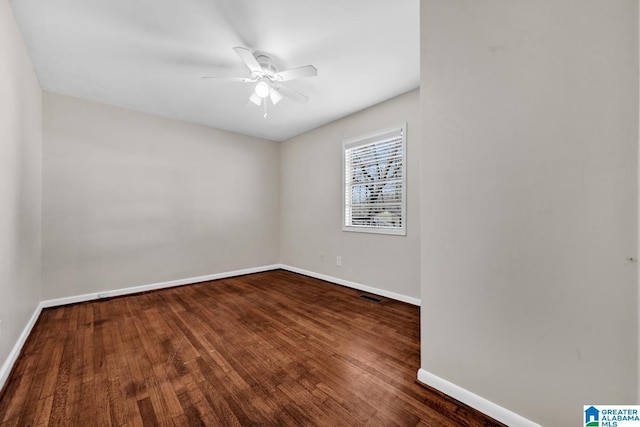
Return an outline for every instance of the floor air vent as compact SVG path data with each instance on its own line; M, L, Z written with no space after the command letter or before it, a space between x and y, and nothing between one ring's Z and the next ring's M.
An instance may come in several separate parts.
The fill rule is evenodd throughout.
M381 303L383 300L372 296L366 295L359 295L359 298L376 303Z

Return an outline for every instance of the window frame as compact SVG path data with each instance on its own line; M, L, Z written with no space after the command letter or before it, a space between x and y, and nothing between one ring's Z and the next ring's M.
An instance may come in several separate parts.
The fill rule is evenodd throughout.
M354 232L406 236L407 224L406 194L407 182L407 164L406 160L407 152L407 122L402 122L400 124L355 137L343 140L342 145L342 178L341 182L342 190L342 210L341 219L343 231ZM360 226L348 225L349 217L347 198L348 188L350 184L346 182L347 164L347 150L358 147L383 142L392 138L393 134L400 132L402 139L401 143L402 155L402 176L401 227L388 227Z

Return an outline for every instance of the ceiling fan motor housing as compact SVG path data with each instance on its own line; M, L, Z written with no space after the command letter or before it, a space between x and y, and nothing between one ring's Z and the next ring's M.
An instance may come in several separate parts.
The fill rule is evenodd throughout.
M273 63L270 57L263 55L259 55L255 57L257 61L262 68L264 72L265 76L266 76L272 79L278 71L277 67Z

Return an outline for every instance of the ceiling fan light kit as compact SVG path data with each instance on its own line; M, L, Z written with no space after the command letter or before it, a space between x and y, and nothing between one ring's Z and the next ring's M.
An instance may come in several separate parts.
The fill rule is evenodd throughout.
M259 107L262 101L262 98L259 97L254 91L249 98L249 101Z
M279 91L275 89L271 89L270 94L270 99L274 106L278 104L283 98L283 96Z
M230 78L220 77L211 77L207 76L202 78L209 79L213 79L221 81L227 81L247 83L255 83L254 90L250 96L248 106L254 105L259 106L263 105L264 109L264 117L267 118L267 97L275 107L285 96L299 103L303 103L307 102L309 98L305 95L281 83L305 77L313 77L317 75L317 69L311 65L280 71L276 67L268 56L264 55L255 56L249 49L242 47L235 47L234 50L251 72L251 77L234 77Z
M265 82L265 81L261 81L256 85L255 89L255 93L258 97L262 98L266 98L270 94L271 90L271 88L268 83Z

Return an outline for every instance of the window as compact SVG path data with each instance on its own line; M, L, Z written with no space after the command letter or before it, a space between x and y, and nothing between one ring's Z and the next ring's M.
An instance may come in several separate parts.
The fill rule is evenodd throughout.
M376 233L406 235L406 122L398 126L371 134L343 141L343 180L344 186L343 203L343 230Z

